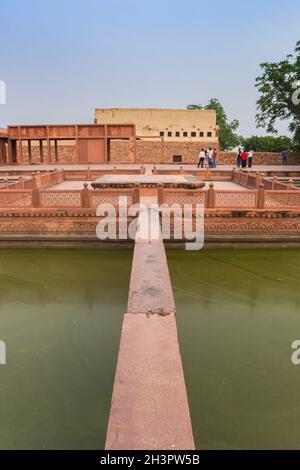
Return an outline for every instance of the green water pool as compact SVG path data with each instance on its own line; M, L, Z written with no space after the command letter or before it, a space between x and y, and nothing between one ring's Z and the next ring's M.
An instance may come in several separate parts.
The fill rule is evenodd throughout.
M13 251L0 251L0 339L5 340L7 352L7 364L0 366L0 449L102 449L104 444L123 314L126 308L132 253L120 251Z
M0 339L5 340L7 348L7 364L0 367L0 449L102 449L104 444L123 314L126 310L132 255L131 251L0 250ZM167 251L177 310L177 323L196 446L200 449L300 449L300 367L291 363L291 343L300 336L300 251L227 251L220 250L193 252Z
M291 363L291 343L296 339L300 339L300 251L245 251L218 251L184 252L169 251L168 258L177 309L177 322L196 445L200 449L300 449L300 367Z

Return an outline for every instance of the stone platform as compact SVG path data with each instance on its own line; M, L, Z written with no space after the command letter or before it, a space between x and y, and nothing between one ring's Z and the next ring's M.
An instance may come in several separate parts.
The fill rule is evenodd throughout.
M113 187L117 188L124 187L134 187L137 185L148 187L156 187L160 186L167 187L190 188L199 188L204 187L205 183L195 176L187 174L183 175L155 175L149 174L123 175L112 174L108 175L104 175L90 184L94 188L100 188Z

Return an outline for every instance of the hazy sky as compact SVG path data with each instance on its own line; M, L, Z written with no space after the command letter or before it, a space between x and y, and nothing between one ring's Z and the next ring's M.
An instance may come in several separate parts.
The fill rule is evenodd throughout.
M230 118L237 118L240 122L239 133L246 135L265 132L256 130L254 121L256 94L254 83L261 62L280 59L293 50L300 37L300 0L294 0L222 0L205 1L199 0L42 0L0 0L0 79L7 83L7 105L0 105L0 125L19 123L56 123L93 122L94 107L167 107L182 108L191 103L205 104L209 98L216 97L222 102ZM285 125L279 127L285 133Z

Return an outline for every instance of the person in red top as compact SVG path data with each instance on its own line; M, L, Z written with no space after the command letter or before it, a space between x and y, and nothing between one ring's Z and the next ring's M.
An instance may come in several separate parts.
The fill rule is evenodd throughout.
M245 150L243 150L241 154L241 156L242 168L246 168L247 166L248 152Z

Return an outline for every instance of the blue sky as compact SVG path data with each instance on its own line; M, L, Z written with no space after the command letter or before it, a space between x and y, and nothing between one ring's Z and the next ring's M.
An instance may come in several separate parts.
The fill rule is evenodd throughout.
M179 0L43 0L1 0L0 14L1 28L0 80L5 80L7 88L7 105L0 105L0 124L93 122L94 107L167 107L182 108L191 103L205 104L211 97L220 98L230 118L240 119L240 134L265 133L256 130L254 119L257 94L254 84L261 62L280 59L293 50L296 43L300 38L300 0L257 0L247 1L229 0L223 1ZM286 132L285 124L279 126L280 132Z

